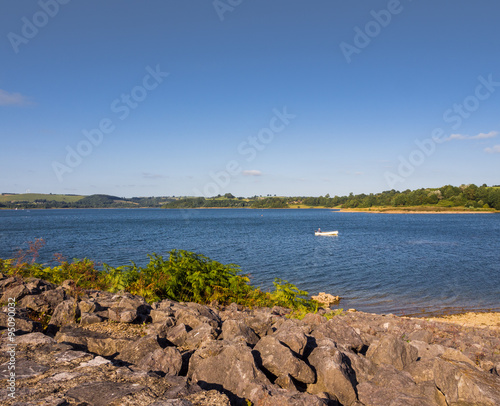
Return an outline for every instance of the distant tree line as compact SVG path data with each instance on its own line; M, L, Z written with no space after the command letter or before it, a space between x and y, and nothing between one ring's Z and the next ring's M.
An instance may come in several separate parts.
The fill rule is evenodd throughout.
M328 194L324 196L314 197L299 196L299 197L254 196L248 199L241 197L236 197L230 193L209 198L199 197L135 197L128 199L112 196L98 194L84 197L79 200L72 202L50 200L50 195L45 199L38 199L31 201L4 201L0 202L0 208L136 208L140 207L163 208L275 208L302 207L353 208L423 206L481 208L485 209L492 208L500 211L500 186L487 187L484 183L481 187L471 184L458 186L447 185L440 188L426 188L402 191L390 190L375 194L362 194L332 197Z
M472 184L459 187L448 185L438 188L426 188L402 191L390 190L375 194L351 194L347 196L335 196L331 198L329 194L318 197L268 197L255 196L246 200L240 200L243 198L222 198L218 196L212 198L196 197L179 199L168 203L162 207L170 208L230 207L267 208L287 208L291 206L320 207L332 208L336 207L349 208L392 207L417 206L456 207L477 208L493 208L500 211L500 187L478 186Z

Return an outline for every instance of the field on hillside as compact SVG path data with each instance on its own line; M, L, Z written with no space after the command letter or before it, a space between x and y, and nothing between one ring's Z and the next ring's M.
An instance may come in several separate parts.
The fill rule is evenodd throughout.
M71 195L49 194L24 193L26 194L4 194L0 195L0 203L17 201L22 201L33 202L36 200L59 201L64 202L75 202L82 199L85 196L77 195Z

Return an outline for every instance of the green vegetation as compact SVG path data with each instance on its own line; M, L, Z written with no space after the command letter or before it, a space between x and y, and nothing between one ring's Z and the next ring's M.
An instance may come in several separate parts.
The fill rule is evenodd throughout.
M458 187L447 185L440 188L432 188L400 191L392 190L374 194L363 194L344 196L335 196L331 198L329 194L318 197L287 197L255 196L248 199L229 197L227 193L224 197L219 196L211 198L196 197L180 199L163 205L164 208L197 208L220 207L275 208L287 208L294 207L330 208L337 207L347 209L353 208L366 209L374 207L379 208L383 207L390 208L407 208L424 207L430 211L458 208L478 211L483 210L500 210L500 188L496 186L490 187L483 185L479 187L473 184Z
M428 188L400 191L392 190L374 194L364 194L330 197L330 195L315 197L300 197L255 196L248 198L236 197L229 193L208 198L200 197L135 197L128 199L106 195L79 196L75 195L9 194L0 195L0 208L22 208L26 209L35 208L136 208L143 207L176 209L197 208L254 208L258 209L271 208L338 208L351 209L390 208L424 210L432 211L455 210L459 208L472 211L500 210L500 189L498 185L489 187L485 185L479 186L472 184L457 186L448 185L438 188Z
M308 298L308 293L299 289L294 285L284 280L276 279L274 283L275 290L271 292L264 292L250 284L248 275L241 273L240 267L234 264L225 265L202 255L182 250L172 250L167 258L156 254L149 255L150 261L146 267L139 267L134 264L114 268L104 264L103 270L97 269L93 261L86 259L68 262L59 255L56 259L59 265L47 266L35 262L39 250L43 245L43 240L35 240L26 251L20 250L14 259L0 259L0 272L15 276L40 278L59 285L64 281L72 280L75 292L91 289L105 290L113 292L124 291L143 296L149 303L166 299L178 301L227 305L234 302L248 307L259 306L281 306L289 308L300 314L318 310L318 303Z
M113 196L98 194L89 196L73 195L41 194L15 194L5 193L0 196L0 208L21 209L48 208L126 208L149 207L159 207L175 198L170 197L135 197L128 199Z

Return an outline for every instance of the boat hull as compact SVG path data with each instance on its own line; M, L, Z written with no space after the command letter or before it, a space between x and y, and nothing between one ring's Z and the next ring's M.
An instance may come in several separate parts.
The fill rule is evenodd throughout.
M336 236L338 235L338 231L335 231L321 232L316 231L315 234L317 236Z

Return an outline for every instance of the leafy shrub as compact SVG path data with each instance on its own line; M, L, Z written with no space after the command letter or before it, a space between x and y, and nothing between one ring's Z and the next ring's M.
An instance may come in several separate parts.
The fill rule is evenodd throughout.
M26 261L27 255L20 252L17 259L0 260L0 272L18 276L40 278L59 285L66 280L72 280L77 291L88 289L108 290L112 292L125 291L142 296L149 302L153 302L165 299L195 302L203 304L215 303L226 305L234 302L246 306L281 306L305 312L317 310L318 303L307 298L308 292L301 290L287 281L276 278L274 282L274 292L264 292L250 284L249 275L243 274L239 266L234 264L222 264L203 255L183 250L171 250L167 259L154 253L149 255L150 261L145 267L139 267L133 262L129 265L114 268L104 264L102 270L97 269L95 263L87 258L68 262L59 255L57 259L60 264L52 267L36 263L37 249L31 262ZM30 244L30 256L33 250Z

